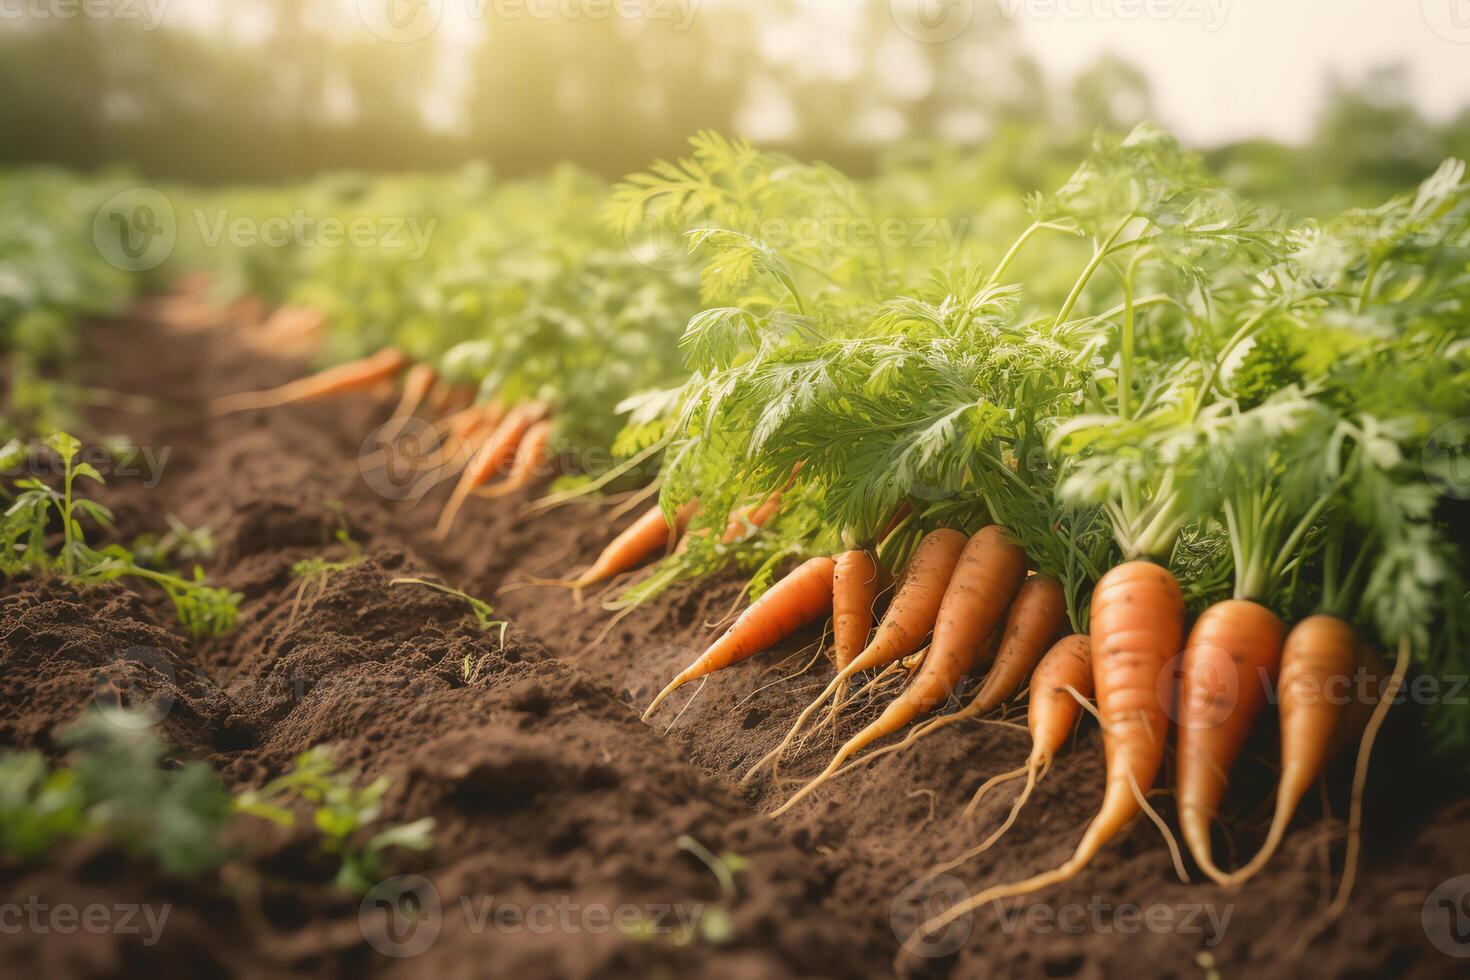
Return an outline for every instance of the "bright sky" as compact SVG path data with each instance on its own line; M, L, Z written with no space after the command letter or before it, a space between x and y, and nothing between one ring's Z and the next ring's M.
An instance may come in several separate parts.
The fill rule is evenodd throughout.
M1307 137L1331 72L1352 78L1377 65L1404 61L1412 66L1413 97L1422 110L1439 119L1470 104L1470 0L886 0L894 9L921 13L930 24L967 23L971 31L984 29L969 17L996 6L1016 23L1018 37L1054 81L1065 81L1107 52L1140 66L1151 78L1159 119L1193 142L1212 143L1259 134L1293 141ZM444 103L459 89L467 45L504 5L503 0L335 0L342 30L362 31L362 10L433 10L441 23L434 39L446 45L445 63L431 102ZM796 0L797 19L774 21L762 43L768 57L794 45L803 63L840 75L863 67L844 43L844 30L860 28L859 7L850 0ZM730 3L748 4L758 15L765 0L514 0L508 9L564 10L605 9L613 2L669 16L670 11L697 13ZM236 34L249 34L253 26L222 0L148 0L168 4L168 15L217 26L223 16ZM884 84L901 84L906 72L889 67Z
M1332 71L1351 77L1376 64L1402 60L1412 65L1414 100L1430 115L1439 118L1470 104L1470 0L975 0L1013 11L1023 42L1053 76L1070 76L1109 50L1142 67L1152 80L1160 119L1188 139L1210 143L1257 134L1295 140L1305 136L1324 91L1324 78ZM1113 12L1133 9L1173 11L1173 16L1124 18Z

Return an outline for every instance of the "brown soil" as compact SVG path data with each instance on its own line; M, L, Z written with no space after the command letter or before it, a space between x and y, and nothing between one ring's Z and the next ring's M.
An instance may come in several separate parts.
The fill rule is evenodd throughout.
M383 420L392 400L365 397L209 420L196 410L204 398L298 377L303 366L253 347L248 324L176 325L158 303L149 315L97 325L88 335L97 384L158 400L151 414L98 410L94 426L169 455L161 484L116 473L99 497L117 511L119 539L162 527L164 514L213 527L219 547L210 578L245 594L239 626L228 638L197 643L180 633L168 602L151 591L15 581L0 589L0 744L58 752L56 731L112 687L171 705L158 730L180 753L208 760L235 790L261 785L307 747L334 742L344 763L392 779L384 820L436 819L433 851L397 857L396 868L428 878L441 902L438 939L414 957L383 956L365 941L358 899L331 889L332 864L302 831L247 828L249 859L195 881L176 881L98 841L70 845L38 867L0 866L4 902L168 904L172 913L156 945L134 935L38 932L3 935L0 973L54 976L156 972L343 975L374 973L531 976L1008 976L1221 975L1452 976L1460 964L1430 944L1420 918L1425 896L1443 880L1470 871L1470 801L1425 766L1417 716L1396 708L1371 783L1363 870L1347 914L1301 950L1295 944L1326 905L1341 869L1343 824L1311 800L1273 865L1239 894L1179 881L1157 828L1141 819L1075 880L1015 905L980 910L918 954L900 953L898 933L957 893L1028 876L1064 860L1096 805L1103 775L1096 729L1085 726L1001 845L930 886L914 883L1004 819L1015 789L997 789L968 823L959 814L977 784L1025 758L1025 730L997 722L955 727L838 780L779 821L763 816L831 751L837 734L826 730L784 763L781 780L739 781L831 674L824 659L808 670L817 630L676 698L647 726L635 711L737 605L737 578L679 586L615 623L597 602L527 581L585 563L621 525L581 504L527 518L522 509L535 494L469 504L447 543L430 533L445 487L416 505L376 491L357 463L364 436ZM1227 862L1253 851L1269 810L1273 747L1264 736L1243 764L1216 845ZM503 646L453 598L391 578L424 575L490 599L510 623ZM304 557L342 558L341 526L364 548L365 559L299 596L291 565ZM732 894L678 842L681 834L744 859ZM644 928L610 928L596 911L636 905ZM520 925L485 910L539 907L547 918ZM1342 772L1325 798L1333 815L1346 813ZM678 930L678 914L705 917L706 930ZM1154 803L1173 822L1165 793Z

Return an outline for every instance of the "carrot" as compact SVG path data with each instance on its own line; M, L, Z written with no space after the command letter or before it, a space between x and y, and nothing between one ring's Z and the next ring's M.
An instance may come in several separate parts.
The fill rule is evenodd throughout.
M997 899L1028 894L1074 877L1090 860L1141 808L1142 795L1152 786L1162 763L1169 720L1157 686L1161 674L1182 643L1185 608L1179 584L1165 568L1137 559L1114 567L1096 584L1092 599L1090 620L1094 681L1103 733L1107 775L1103 802L1071 858L1059 867L1018 883L991 887L956 904L921 927L921 933L930 934L969 911Z
M442 426L436 426L436 432L440 432L443 446L449 447L451 451L477 433L484 431L492 431L499 423L499 419L493 419L483 406L473 406L443 420Z
M402 395L389 420L382 428L382 438L390 441L403 432L409 421L419 409L436 380L437 374L429 364L421 362L412 366L405 375Z
M833 628L834 660L838 669L846 667L865 646L872 628L873 612L879 585L879 568L871 553L864 549L856 548L844 552L836 557L833 591Z
M762 504L744 508L731 515L721 539L722 543L729 544L748 536L763 527L778 510L783 496L782 491L774 491Z
M1074 727L1081 707L1076 697L1089 698L1094 690L1089 636L1081 634L1071 634L1056 642L1041 659L1032 675L1029 687L1027 724L1032 747L1024 766L988 779L975 793L965 811L966 817L972 813L986 793L996 785L1024 775L1026 782L1003 824L977 847L935 869L933 873L950 870L988 850L1010 829L1037 784L1046 774Z
M395 348L387 347L370 357L332 367L305 378L269 390L238 393L215 399L209 403L209 414L217 416L248 410L269 408L327 397L348 392L366 390L397 375L407 363L407 358Z
M391 417L396 418L405 418L415 414L424 401L437 379L437 374L431 365L422 362L412 366L405 375L402 396Z
M474 429L486 423L489 406L475 405L462 409L435 422L434 429L443 438L462 438Z
M1385 671L1381 662L1369 650L1362 653L1352 629L1345 621L1329 615L1314 615L1297 624L1287 635L1282 652L1278 688L1281 753L1282 762L1273 817L1264 845L1250 862L1228 877L1228 884L1239 885L1255 875L1274 855L1303 796L1321 774L1330 759L1365 728L1375 698L1351 698L1348 684L1361 662L1370 678L1380 677Z
M936 730L966 719L983 716L1016 692L1066 622L1066 599L1060 583L1049 575L1034 575L1022 584L1011 607L993 665L980 689L964 709L934 719L912 730L905 739L872 753L865 761L906 748L914 742Z
M916 677L875 721L846 741L824 770L772 814L778 816L831 777L846 760L871 743L901 729L917 717L944 703L973 665L984 641L1001 619L1025 576L1026 554L998 525L982 529L969 539L954 568L937 614L930 648Z
M452 403L455 396L455 386L440 377L432 386L425 399L426 404L430 412L436 416L442 416L456 410Z
M592 565L580 575L571 579L534 579L538 584L558 585L574 589L580 589L631 570L646 561L658 551L664 550L681 537L699 506L698 499L691 499L676 512L673 526L666 519L660 506L652 506L604 548Z
M456 469L462 469L495 433L508 414L506 406L498 400L481 405L472 405L436 423L435 428L442 438L444 449L441 455L441 462L447 461L458 453L463 456Z
M447 467L459 455L458 465L444 472L444 478L463 468L488 438L503 413L503 408L497 405L467 407L435 424L435 431L439 438L439 444L435 449L424 454L424 464L431 467Z
M302 307L283 306L276 309L264 322L260 323L256 340L266 346L274 348L299 348L315 341L325 323L325 316L316 310Z
M865 670L885 666L913 652L935 625L947 586L969 541L962 533L949 529L939 529L926 536L916 550L905 572L904 580L870 643L842 672L847 677Z
M1051 576L1038 574L1030 577L1022 584L1009 614L994 663L971 704L964 710L973 716L987 713L1017 691L1066 624L1066 597L1060 582Z
M831 558L822 556L810 559L784 578L744 611L728 629L697 659L677 675L654 699L642 717L646 721L667 697L684 684L739 662L765 649L831 610L835 564Z
M517 450L507 478L494 486L477 491L479 495L492 498L497 498L524 488L534 481L547 455L547 448L553 427L552 420L543 420L529 426Z
M722 543L729 544L741 540L763 527L778 512L784 495L794 484L803 464L799 462L793 466L790 477L781 487L771 492L761 504L744 508L731 515L721 539Z
M752 767L743 779L748 780L767 763L777 761L814 712L853 675L862 671L885 666L914 652L935 624L948 584L968 540L962 533L948 528L929 533L919 544L905 571L904 579L869 645L845 667L840 669L824 691L805 708L781 743Z
M1168 719L1158 691L1159 675L1181 646L1185 609L1179 584L1165 568L1143 561L1131 561L1115 567L1102 577L1094 590L1090 616L1095 690L1103 729L1108 778L1103 803L1073 859L1079 868L1137 812L1132 784L1145 791L1152 786L1163 758Z
M1084 634L1071 634L1056 642L1041 659L1032 675L1028 697L1028 727L1034 744L1027 765L1038 770L1038 778L1044 776L1075 724L1081 706L1068 688L1085 698L1093 695L1094 681L1090 638Z
M425 445L420 446L415 432L413 439L402 439L402 433L391 428L394 421L406 423L407 417L395 418L385 425L379 441L388 443L402 441L361 457L360 465L367 467L384 466L395 456L412 460L415 466L439 471L436 483L458 472L483 442L482 430L487 428L487 412L491 406L471 406L434 424L432 441L425 432ZM462 455L457 466L450 467L457 455Z
M1227 877L1213 862L1209 830L1227 786L1228 774L1266 702L1267 694L1279 669L1284 627L1274 613L1254 601L1233 599L1217 603L1203 612L1193 628L1181 658L1177 711L1177 754L1176 791L1180 825L1185 842L1200 869L1217 882L1224 883Z
M435 383L426 397L429 410L436 415L445 415L471 406L475 400L475 390L470 386L451 383L441 379Z
M836 556L837 571L834 577L834 609L833 622L834 664L840 670L849 664L867 643L872 630L873 606L883 585L884 576L873 555L862 549L851 549ZM841 704L846 699L846 683L840 685L833 697L834 704Z
M1351 724L1361 718L1363 726L1356 751L1349 803L1343 873L1332 900L1317 919L1301 931L1293 948L1293 955L1299 955L1321 931L1341 917L1352 894L1358 872L1362 840L1363 800L1373 748L1388 711L1395 702L1404 680L1412 653L1411 638L1406 634L1399 637L1397 653L1391 670L1377 660L1376 653L1366 649L1370 676L1380 679L1371 711L1357 711L1349 709L1344 718Z
M528 428L545 410L539 403L525 403L510 410L487 441L479 449L467 465L449 500L442 511L436 527L436 536L441 540L446 537L458 512L473 490L482 485L503 468L511 459Z

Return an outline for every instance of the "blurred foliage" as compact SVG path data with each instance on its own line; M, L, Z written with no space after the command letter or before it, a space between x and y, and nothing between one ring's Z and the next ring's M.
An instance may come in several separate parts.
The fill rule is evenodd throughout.
M504 175L535 173L566 161L611 178L680 152L689 133L704 129L748 134L762 146L829 163L856 177L874 174L895 145L939 143L964 150L1003 144L1047 142L1052 171L1083 154L1097 129L1124 132L1154 111L1147 80L1135 67L1108 55L1060 86L1019 45L1012 22L994 5L976 5L967 31L947 44L923 43L923 27L902 24L907 6L876 0L830 5L781 0L756 5L713 1L660 4L655 17L494 17L494 8L469 31L446 26L413 43L387 43L365 28L357 0L233 0L161 9L158 24L139 17L0 19L0 163L53 163L85 171L125 164L148 179L208 183L294 180L331 171L443 171L477 159ZM1332 78L1316 129L1300 147L1252 139L1211 150L1211 168L1240 192L1311 215L1362 205L1405 189L1445 157L1470 155L1470 109L1444 124L1425 119L1410 100L1407 67L1368 65L1357 78ZM1031 189L1048 185L1047 175L1025 167L1039 157L991 154Z
M689 0L648 5L648 16L495 16L495 8L469 32L446 27L412 43L386 43L364 27L358 0L229 0L186 12L165 8L155 30L143 19L34 18L0 23L0 160L55 162L86 170L126 159L151 177L211 181L290 179L333 169L443 169L470 158L489 159L500 172L524 174L567 159L611 176L637 168L653 157L677 153L688 133L704 128L752 133L802 156L819 155L848 169L865 170L878 144L899 136L973 138L1001 118L1035 118L1045 106L1036 66L1013 49L1011 24L996 7L982 6L962 38L947 44L925 44L900 30L885 0L821 6L785 0L759 5ZM841 34L824 59L792 40Z

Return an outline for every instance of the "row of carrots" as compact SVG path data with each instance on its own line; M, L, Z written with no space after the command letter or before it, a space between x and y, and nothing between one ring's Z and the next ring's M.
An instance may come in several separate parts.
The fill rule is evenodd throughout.
M1186 610L1181 588L1168 569L1147 561L1127 561L1104 574L1091 595L1090 635L1068 634L1063 587L1047 575L1027 573L1027 556L1001 527L991 525L970 536L945 528L928 533L913 554L881 622L870 632L879 571L862 550L808 560L761 597L652 701L646 718L679 686L744 660L802 627L832 615L835 674L825 690L803 711L786 737L745 776L774 766L819 708L840 711L847 683L858 673L885 668L928 646L906 687L873 722L844 742L825 769L775 811L781 815L828 779L950 724L986 714L1012 698L1029 679L1027 725L1033 746L1024 766L986 782L971 803L999 782L1025 776L1025 785L1003 826L960 862L991 846L1010 826L1086 708L1101 722L1107 773L1102 803L1070 860L1027 881L987 889L927 924L930 932L987 901L1022 895L1073 877L1142 810L1161 769L1171 727L1175 733L1177 809L1185 843L1201 870L1224 886L1238 886L1260 870L1278 847L1300 800L1334 755L1364 730L1376 699L1325 696L1365 671L1377 691L1387 671L1379 657L1359 643L1348 623L1324 614L1305 619L1288 632L1273 612L1254 602L1227 599L1203 611L1185 637ZM1241 869L1227 874L1214 862L1209 830L1224 797L1228 775L1274 689L1278 692L1282 762L1273 821L1261 851ZM858 752L943 705L977 665L989 671L966 707L913 728L904 739L844 767Z
M214 417L310 402L355 392L368 392L393 385L401 377L402 392L381 440L389 446L363 462L380 466L388 461L394 438L407 427L408 420L421 413L434 418L434 446L421 447L418 463L441 473L461 473L436 525L436 533L443 539L470 496L499 497L524 488L545 470L554 423L545 404L531 400L508 408L498 400L477 403L475 390L446 382L427 363L412 364L398 349L389 347L367 358L331 367L272 389L231 394L213 400L208 407ZM638 567L674 544L683 534L699 505L693 500L678 512L672 527L658 506L652 506L610 544L587 570L572 579L550 580L556 584L582 589ZM779 490L760 503L731 516L721 540L729 544L757 530L771 519L780 505L783 491ZM485 485L504 471L506 477L492 486Z
M319 400L341 394L372 390L392 384L402 374L402 396L382 437L389 445L412 417L421 412L437 417L434 427L436 441L417 462L445 474L461 474L436 523L436 534L442 539L448 535L457 516L472 493L490 497L503 496L528 486L544 469L554 425L543 402L530 401L509 407L497 400L475 404L475 390L443 381L429 364L412 364L400 350L388 347L365 359L341 364L272 389L239 393L215 399L208 408L217 416ZM386 463L392 446L366 462ZM505 478L492 486L485 486L501 473Z
M643 715L647 719L684 684L738 664L816 621L831 617L835 674L779 743L746 774L746 780L778 762L824 705L833 719L849 701L848 686L857 675L921 657L905 688L876 719L842 744L824 770L773 812L782 814L829 779L951 724L986 714L1012 699L1029 680L1027 724L1033 746L1023 766L985 782L970 805L999 782L1026 777L1005 824L959 862L991 846L1010 826L1086 709L1099 719L1103 735L1107 779L1100 809L1067 863L1025 881L986 889L926 925L928 932L993 899L1023 895L1074 876L1141 811L1162 767L1170 730L1175 731L1177 811L1185 843L1199 868L1222 885L1237 886L1258 872L1275 852L1302 797L1333 756L1365 729L1374 700L1322 697L1345 679L1366 671L1376 692L1386 673L1382 660L1358 641L1349 625L1333 616L1313 615L1288 631L1274 613L1254 601L1226 600L1203 611L1185 637L1186 609L1181 588L1168 569L1145 560L1125 562L1105 573L1092 592L1089 636L1069 634L1063 586L1051 576L1029 572L1027 555L1002 527L990 525L970 535L946 527L925 535L899 578L886 612L874 629L874 609L886 583L875 557L864 548L810 559L781 579L659 692ZM546 453L553 423L544 404L474 403L474 392L443 382L430 367L389 349L268 391L226 396L210 405L215 414L271 407L377 388L405 375L395 425L421 411L435 416L438 461L460 460L463 470L435 528L444 537L471 494L502 495L532 482ZM1278 694L1282 762L1274 817L1261 851L1239 870L1227 874L1213 860L1209 830L1225 794L1229 773L1274 689ZM580 589L625 573L678 546L699 504L691 500L670 520L654 505L612 541L583 573L555 583ZM864 749L943 706L976 666L988 671L966 707L914 726L902 740L854 760ZM766 524L781 504L781 490L730 518L723 539L732 542Z

